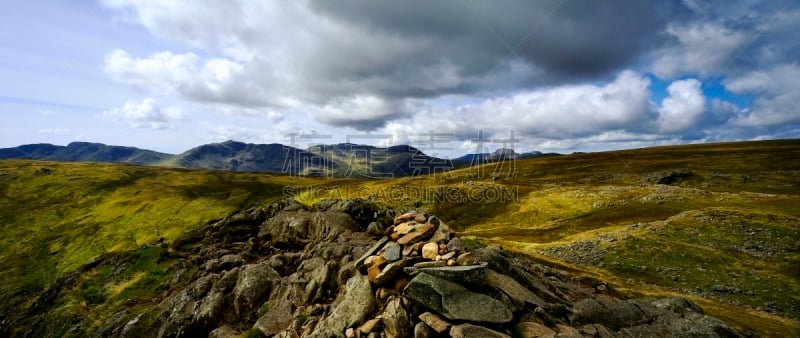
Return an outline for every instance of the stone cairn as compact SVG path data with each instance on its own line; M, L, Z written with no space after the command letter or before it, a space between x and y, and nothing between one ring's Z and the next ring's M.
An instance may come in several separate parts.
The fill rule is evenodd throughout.
M385 312L355 328L347 329L345 337L379 337L378 332L383 331L386 336L401 337L430 337L448 335L452 337L510 337L503 333L481 326L485 323L503 324L513 321L513 314L505 304L491 297L467 289L486 288L490 282L495 287L508 288L508 283L513 283L519 291L525 288L505 276L495 276L493 271L487 268L488 263L480 261L478 256L467 251L463 243L446 224L435 216L429 216L423 212L410 212L395 217L392 225L383 232L383 237L355 262L355 268L375 286L377 300L387 303ZM367 231L375 235L380 235L380 224L371 224ZM413 332L392 332L410 327L409 322L417 322ZM522 296L536 303L541 302L536 296L529 292ZM416 319L412 319L414 313L405 312L409 308L420 309Z

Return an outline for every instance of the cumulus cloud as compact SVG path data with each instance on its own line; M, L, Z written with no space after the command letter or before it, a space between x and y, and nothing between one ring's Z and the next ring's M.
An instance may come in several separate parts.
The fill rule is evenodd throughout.
M399 123L388 125L386 130L394 134L396 139L401 140L408 139L404 134L431 130L440 131L455 131L459 138L471 138L480 130L493 134L507 134L510 130L529 137L560 139L593 135L606 130L641 129L654 117L650 104L649 79L632 71L623 71L610 83L603 85L565 85L531 90L508 96L488 99L478 103L464 103L448 109L428 108L422 113L414 115L408 122L406 127Z
M734 56L747 41L748 37L745 33L730 29L714 23L706 22L702 22L685 25L672 24L666 29L666 33L677 40L676 44L655 51L656 58L652 66L653 73L663 78L670 78L687 73L693 73L703 75L711 75L721 73Z
M150 98L141 101L128 101L124 103L122 107L115 108L102 112L102 116L107 118L125 123L135 128L141 128L164 129L172 128L184 117L181 109L174 107L168 107L163 109L159 107L154 99Z
M662 107L658 109L659 114L658 121L658 128L660 132L671 133L682 132L692 127L698 120L706 110L705 98L701 88L701 82L695 79L687 79L673 82L667 88L668 96L662 101Z
M748 72L740 76L725 80L725 87L735 93L755 95L752 105L748 111L742 113L733 120L733 125L757 127L776 126L791 123L800 123L800 73L800 67L796 64L781 64L766 70L759 70Z
M244 67L240 64L223 58L212 58L204 61L194 53L175 54L171 52L159 52L143 58L137 58L130 55L126 51L118 49L110 53L105 59L103 71L115 80L156 94L178 94L191 99L204 102L215 102L256 106L262 105L266 102L260 98L263 90L249 82L243 75Z

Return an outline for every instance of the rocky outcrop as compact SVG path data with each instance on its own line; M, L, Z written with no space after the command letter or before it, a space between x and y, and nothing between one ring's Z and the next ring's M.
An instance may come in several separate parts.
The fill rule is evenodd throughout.
M135 311L117 312L96 329L89 320L73 326L73 335L113 337L151 336L162 337L234 337L238 336L287 337L579 337L679 336L736 337L740 334L719 320L704 314L698 306L685 299L674 298L651 301L617 299L600 290L583 288L568 274L506 252L500 247L469 248L444 221L423 212L398 213L363 200L328 200L309 207L289 202L243 211L206 225L173 244L167 251L176 271L171 281L160 286L160 298L152 304L138 304Z
M645 184L655 184L670 185L678 182L682 179L690 177L695 174L687 168L678 168L672 170L666 171L662 171L654 172L647 174L643 175L642 182Z
M481 293L473 292L458 284L425 273L421 273L411 281L407 287L403 290L402 295L407 298L428 309L440 314L448 319L455 320L496 323L509 323L513 318L512 312L500 301Z

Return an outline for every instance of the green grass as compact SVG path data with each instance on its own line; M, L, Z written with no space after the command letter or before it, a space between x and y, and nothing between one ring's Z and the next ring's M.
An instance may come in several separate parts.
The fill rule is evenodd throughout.
M679 146L528 159L515 162L500 175L492 175L492 165L484 165L484 175L476 175L475 168L457 170L447 174L379 180L296 178L278 175L187 170L102 164L0 161L0 311L7 312L22 309L53 280L102 254L115 253L127 264L123 274L103 265L84 274L74 288L61 297L47 320L54 332L64 333L77 318L89 318L97 325L121 308L147 314L160 283L175 276L159 248L138 249L161 238L168 242L207 222L243 208L283 198L287 192L306 205L327 198L367 197L400 210L422 208L440 217L472 245L499 244L577 273L608 281L615 290L627 295L651 297L680 296L691 298L711 314L764 336L794 336L798 331L800 279L800 141L790 140ZM545 250L594 239L603 252L596 266L575 264L558 257L544 255ZM686 168L694 174L666 186L647 183L653 173ZM742 292L715 292L716 285L731 287ZM510 198L500 201L494 191Z
M250 329L244 333L242 337L243 338L260 338L264 336L258 331L259 330L254 329Z
M264 303L258 312L258 316L259 318L265 315L270 310L270 306L268 302L266 303Z
M112 164L64 163L29 161L0 161L0 300L0 314L28 303L59 276L76 269L92 259L106 253L130 251L161 240L168 242L178 238L182 233L242 208L278 200L285 197L283 186L306 183L304 179L275 175L184 170ZM100 301L102 293L96 288L89 288L84 293L96 301ZM150 271L142 278L145 282L157 276L157 271ZM129 291L125 289L118 297L125 297ZM307 184L322 181L309 179Z

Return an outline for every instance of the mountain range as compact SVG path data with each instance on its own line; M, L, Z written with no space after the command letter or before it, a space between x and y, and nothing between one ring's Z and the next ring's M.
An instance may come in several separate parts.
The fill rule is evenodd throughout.
M0 159L18 159L62 161L124 163L139 165L250 172L285 173L292 175L379 178L417 175L444 171L483 163L552 155L539 152L517 153L512 149L502 148L490 153L469 154L453 159L446 159L429 156L417 148L406 145L391 146L386 148L348 143L311 146L305 150L280 144L254 144L228 140L221 143L207 144L190 149L180 154L170 154L132 147L107 145L99 143L73 142L65 146L46 144L32 144L0 149Z

